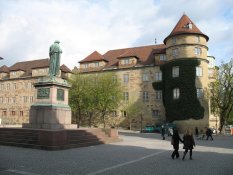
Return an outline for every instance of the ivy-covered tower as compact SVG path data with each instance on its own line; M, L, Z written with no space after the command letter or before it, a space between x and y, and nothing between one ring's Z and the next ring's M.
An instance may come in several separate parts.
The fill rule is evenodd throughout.
M155 90L162 90L163 96L163 102L165 109L165 113L166 121L174 122L184 130L186 126L192 128L196 126L203 127L208 126L209 120L209 104L207 96L209 80L208 73L208 64L207 53L208 49L207 44L209 38L199 30L195 24L190 20L188 16L184 14L178 22L170 34L164 39L164 43L166 46L166 55L167 61L160 67L163 77L163 81L153 84Z

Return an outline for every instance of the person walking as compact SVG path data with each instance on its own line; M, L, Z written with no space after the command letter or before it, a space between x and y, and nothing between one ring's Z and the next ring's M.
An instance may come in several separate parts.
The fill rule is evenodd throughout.
M175 128L174 127L173 132L172 138L171 141L172 139L171 143L173 146L174 150L171 156L171 157L173 160L176 155L176 158L179 158L179 151L178 153L179 147L179 141L183 143L183 141L180 137L177 129Z
M206 136L207 136L206 140L208 140L209 136L213 142L212 132L210 128L206 128Z
M199 135L199 131L197 127L195 127L195 135L197 139Z
M190 160L192 160L192 150L194 145L195 147L195 144L193 136L190 130L191 129L188 129L183 137L184 149L185 149L184 154L182 160L184 160L186 155L189 149L190 156Z
M161 135L163 140L165 140L165 129L163 125L161 127Z

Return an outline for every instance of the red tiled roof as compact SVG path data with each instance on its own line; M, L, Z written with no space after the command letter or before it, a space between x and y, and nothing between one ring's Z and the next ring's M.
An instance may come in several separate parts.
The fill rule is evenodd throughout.
M147 65L154 64L154 57L153 52L157 50L165 49L167 47L163 44L159 44L161 45L153 45L137 47L120 49L115 50L111 50L107 52L103 55L104 57L108 62L108 63L105 68L116 67L119 60L117 59L123 55L126 56L128 52L130 56L134 56L138 58L138 63L142 65Z
M98 61L106 61L103 56L104 55L102 55L96 51L95 51L89 55L84 59L78 62L81 63L89 62Z
M71 73L72 72L68 67L63 64L64 65L60 66L61 71L65 73Z
M4 65L0 67L0 73L9 73L9 67L8 67L5 65Z
M193 22L188 16L184 14L180 19L172 31L169 36L168 36L164 39L164 43L166 44L166 40L170 37L177 35L184 34L199 34L206 38L207 42L209 39L209 37L201 32ZM190 22L192 24L192 28L189 28L187 27Z
M130 57L134 57L139 58L135 55L137 55L133 49L129 48L129 49L124 52L124 53L117 57L120 58L125 58Z
M32 73L32 69L44 68L48 68L49 66L49 62L50 64L49 58L45 58L47 59L32 60L30 61L18 62L16 63L10 67L9 66L9 71L16 71L21 70L25 72L23 75L24 76L30 76ZM70 73L71 71L67 66L63 65L61 66L60 67L61 71L63 72Z

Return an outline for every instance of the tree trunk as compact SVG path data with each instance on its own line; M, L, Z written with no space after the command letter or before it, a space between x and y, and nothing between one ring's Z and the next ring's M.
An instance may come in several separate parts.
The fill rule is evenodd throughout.
M81 117L82 119L81 114L81 110L79 108L78 113L79 114L78 121L77 128L80 128L81 122Z
M89 115L89 126L91 129L92 123L92 112L90 112Z

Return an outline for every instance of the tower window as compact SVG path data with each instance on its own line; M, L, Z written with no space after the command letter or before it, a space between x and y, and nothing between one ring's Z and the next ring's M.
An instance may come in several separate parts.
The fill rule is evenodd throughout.
M195 55L201 55L201 48L195 47L195 51L194 49Z
M176 42L176 38L174 36L172 39L172 43L175 44Z
M196 76L199 77L203 75L203 72L201 67L196 67Z
M180 91L179 88L175 88L174 90L173 88L173 99L179 99L180 95Z
M197 88L197 98L203 98L203 89L201 88Z
M174 57L178 56L178 49L173 49L172 52L172 56Z
M175 67L173 67L172 70L172 77L179 77L179 67L177 66Z
M196 36L196 43L199 43L200 41L200 36Z

